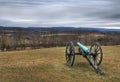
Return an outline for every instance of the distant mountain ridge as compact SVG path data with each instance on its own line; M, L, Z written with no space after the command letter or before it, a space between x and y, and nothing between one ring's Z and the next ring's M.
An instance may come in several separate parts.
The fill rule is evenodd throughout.
M7 30L11 30L22 29L28 31L60 31L58 32L67 31L79 30L88 31L94 31L107 32L120 32L120 29L115 29L111 28L113 29L99 28L85 27L77 27L79 28L71 27L26 27L28 28L20 27L6 27L0 26L0 30L4 29Z
M115 29L111 28L113 29L101 28L80 28L83 30L94 31L107 32L120 32L120 29Z

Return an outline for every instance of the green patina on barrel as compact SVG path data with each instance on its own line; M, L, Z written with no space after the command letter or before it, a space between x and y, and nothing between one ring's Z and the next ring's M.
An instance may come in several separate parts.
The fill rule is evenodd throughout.
M77 44L85 53L89 54L90 52L89 48L88 48L79 42L77 42Z

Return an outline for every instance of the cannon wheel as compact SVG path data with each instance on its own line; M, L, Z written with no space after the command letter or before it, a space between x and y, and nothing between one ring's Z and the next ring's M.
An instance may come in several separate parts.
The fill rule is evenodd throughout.
M73 67L75 57L74 48L73 42L69 42L68 44L67 42L66 49L66 65L71 67L72 65Z
M100 65L102 61L103 57L103 54L101 46L97 41L96 43L92 44L94 45L91 45L90 51L92 52L91 56L93 59L97 64L98 65Z

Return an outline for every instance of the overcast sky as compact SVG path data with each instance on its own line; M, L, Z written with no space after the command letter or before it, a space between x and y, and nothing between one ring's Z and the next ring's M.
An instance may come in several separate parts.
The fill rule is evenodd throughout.
M0 26L13 26L32 27L49 27L62 26L66 26L83 27L96 27L113 28L120 29L120 0L0 0Z

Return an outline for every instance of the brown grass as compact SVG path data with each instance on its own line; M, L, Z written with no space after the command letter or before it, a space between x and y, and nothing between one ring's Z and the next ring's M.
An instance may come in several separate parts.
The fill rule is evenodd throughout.
M0 52L0 82L119 82L120 80L120 46L103 46L104 56L103 62L102 63L100 67L105 71L105 75L101 76L95 73L91 66L88 63L82 56L76 56L74 67L70 68L65 65L65 47L61 47L41 49L35 50L16 51L4 52Z

